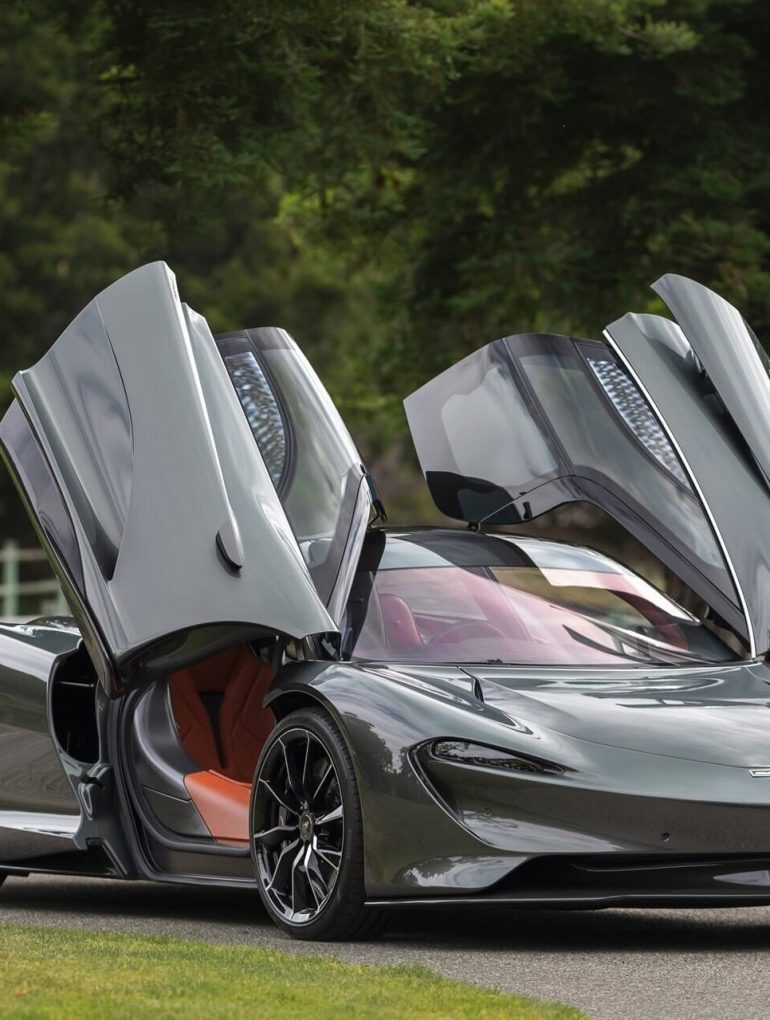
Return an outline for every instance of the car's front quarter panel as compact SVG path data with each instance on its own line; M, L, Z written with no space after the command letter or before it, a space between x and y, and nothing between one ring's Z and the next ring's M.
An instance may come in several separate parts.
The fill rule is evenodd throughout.
M521 855L487 845L454 820L426 789L409 754L410 748L444 730L454 718L452 706L463 702L463 695L446 682L445 691L429 696L407 677L349 664L318 662L286 667L279 675L268 702L281 711L281 699L291 704L292 695L308 696L325 706L339 724L350 750L358 780L363 814L367 892L370 897L412 896L429 891L446 895L465 892L497 882L523 859ZM443 692L447 707L438 700Z
M462 689L467 673L453 667L399 667L312 663L285 668L273 690L275 704L300 692L317 699L335 716L348 741L358 777L364 817L368 894L372 897L444 896L486 890L529 859L546 856L618 855L674 859L674 855L770 855L770 779L753 778L747 766L704 761L679 754L674 737L668 754L612 745L598 732L592 740L555 729L564 714L556 705L531 704L536 721L526 717L528 699L513 691L505 711L500 700L487 705ZM562 776L509 772L439 761L414 751L443 736L508 749L565 766ZM770 671L756 665L725 675L725 708L734 689L744 692L746 721L750 712L770 718L764 698ZM693 705L684 710L670 690L671 710L686 711L697 730L699 715L719 713L719 704ZM632 703L628 713L638 712L639 726L654 725L661 712L641 714ZM553 686L572 696L563 671ZM586 699L586 711L597 701ZM733 718L741 718L733 702Z

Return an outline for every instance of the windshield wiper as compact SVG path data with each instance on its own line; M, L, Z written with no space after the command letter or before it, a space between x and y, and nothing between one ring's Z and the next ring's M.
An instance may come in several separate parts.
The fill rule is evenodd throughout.
M600 651L606 654L611 654L629 661L647 665L652 661L649 656L643 656L633 655L626 652L618 645L610 647L585 635L569 626L565 624L564 628L567 633L572 639L581 644L594 650ZM605 629L597 624L601 629Z
M613 642L613 647L608 647L565 625L564 628L573 639L589 647L641 664L665 665L668 661L672 664L698 662L703 661L690 653L612 624L598 621L587 616L580 616L589 623L606 634ZM629 646L638 654L632 654L624 650L624 646ZM666 661L655 657L656 652L667 657Z

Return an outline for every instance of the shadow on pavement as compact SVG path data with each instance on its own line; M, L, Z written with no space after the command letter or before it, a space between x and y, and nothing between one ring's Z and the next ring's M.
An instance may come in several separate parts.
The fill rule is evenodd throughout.
M468 948L490 952L497 950L538 953L543 951L616 952L622 951L735 952L767 949L770 944L770 908L682 910L525 911L502 908L491 909L439 908L432 911L414 909L396 913L392 926L380 944L432 946L450 951ZM184 921L184 935L188 935L193 924L205 939L215 931L220 941L229 928L254 927L264 938L274 932L255 892L156 884L37 876L29 879L9 879L0 893L0 920L23 912L25 922L34 923L37 914L42 922L56 915L56 923L77 923L79 919L114 918L154 920L165 922ZM286 939L275 930L278 941Z

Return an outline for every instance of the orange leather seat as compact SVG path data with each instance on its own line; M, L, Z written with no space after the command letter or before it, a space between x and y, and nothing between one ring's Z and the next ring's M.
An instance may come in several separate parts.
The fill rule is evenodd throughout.
M208 829L217 842L238 846L247 845L249 840L249 808L251 793L251 783L236 781L211 771L202 771L186 776L184 782L190 796Z
M261 748L275 723L273 712L263 707L263 700L273 678L272 668L253 654L247 646L240 646L226 651L192 667L177 672L170 677L169 684L172 710L182 742L188 754L201 769L218 772L234 780L251 782ZM212 703L219 709L214 723L203 699L213 695Z

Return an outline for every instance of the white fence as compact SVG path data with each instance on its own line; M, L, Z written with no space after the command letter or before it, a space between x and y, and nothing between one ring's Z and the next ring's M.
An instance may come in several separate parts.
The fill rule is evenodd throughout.
M51 573L45 553L40 549L24 549L11 539L0 545L0 619L6 620L32 616L69 614L59 583Z

